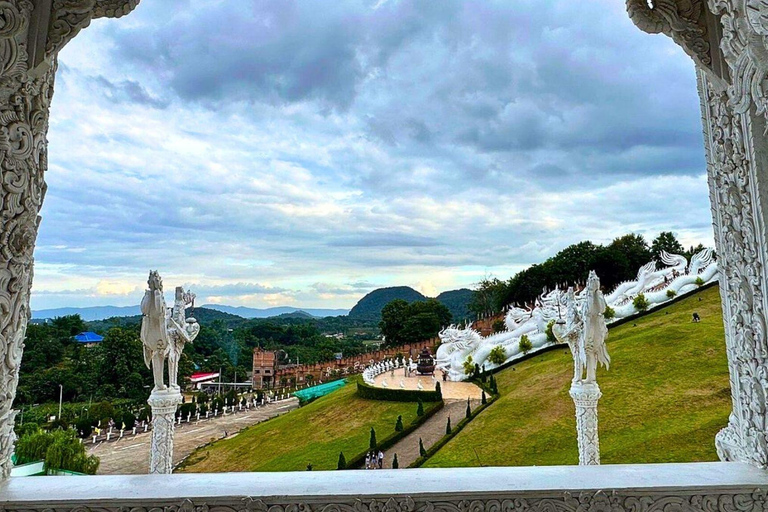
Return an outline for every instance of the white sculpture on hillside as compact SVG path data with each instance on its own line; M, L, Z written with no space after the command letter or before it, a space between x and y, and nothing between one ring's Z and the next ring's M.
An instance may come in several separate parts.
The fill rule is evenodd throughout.
M157 271L150 271L148 281L148 288L141 303L142 320L140 334L143 345L144 359L146 366L152 369L154 381L153 391L161 391L167 389L163 378L165 362L169 349L167 309L163 293L162 279Z
M580 381L583 375L583 360L582 356L583 352L582 340L584 327L584 323L575 298L573 287L569 287L567 294L567 303L566 316L565 320L559 320L553 327L553 332L555 336L561 343L565 343L569 346L574 364L574 373L572 381L576 382Z
M195 295L186 292L180 287L175 288L174 307L169 311L164 300L162 280L157 271L150 271L147 289L141 303L142 320L141 331L145 364L152 369L154 385L148 401L152 411L152 435L150 445L150 473L159 474L168 474L172 472L174 425L174 416L182 399L178 382L178 365L185 344L192 342L199 333L200 327L194 318L185 319L185 309L193 304ZM164 382L164 369L166 358L168 362L168 387Z
M451 381L464 380L467 376L464 370L464 364L471 355L472 363L492 369L498 366L487 359L495 347L502 347L507 362L525 355L519 350L520 338L526 334L535 352L557 341L547 334L548 326L561 317L563 307L567 307L568 300L563 290L556 288L545 292L536 300L536 305L529 309L512 306L508 309L504 319L506 330L486 337L470 328L460 329L452 325L440 332L441 344L436 353L436 366L447 373ZM620 283L612 292L601 298L612 310L614 316L606 321L609 323L637 313L633 300L641 293L652 308L664 303L681 294L697 289L700 285L718 280L718 266L711 249L705 249L692 256L689 264L684 256L661 252L660 262L649 262L639 269L635 280ZM578 305L580 316L587 292L586 288L573 293L573 299ZM552 333L558 339L555 329L563 330L563 324L553 326ZM664 264L664 268L658 268L659 264Z
M604 315L606 303L600 288L599 279L594 271L590 271L585 292L585 298L581 306L581 316L583 323L582 335L579 344L579 358L586 369L586 379L578 379L585 383L592 383L596 381L596 371L598 363L609 369L610 360L605 343L608 332Z
M152 369L154 382L153 391L162 391L169 388L178 389L178 364L185 344L192 342L199 333L200 327L194 318L185 319L185 310L193 304L195 296L178 286L175 291L174 307L169 311L164 300L162 279L156 270L149 273L148 288L141 303L142 320L141 331L145 364ZM168 387L164 382L164 369L166 358L168 362Z
M571 327L580 334L573 350L575 374L569 393L575 404L576 416L577 438L580 465L600 465L600 455L598 429L598 401L602 395L596 380L596 372L598 364L603 364L607 369L610 362L605 343L608 331L604 316L606 304L595 271L590 271L579 313L580 319L571 322ZM573 295L569 293L568 308L572 316L576 305ZM584 378L583 369L586 369L586 378ZM582 321L579 329L577 321Z
M182 287L176 287L175 292L175 299L174 306L168 320L168 338L169 342L168 363L169 384L172 388L179 389L178 380L178 366L184 346L188 343L192 343L200 331L200 326L193 317L185 318L185 310L194 305L195 295L184 291Z

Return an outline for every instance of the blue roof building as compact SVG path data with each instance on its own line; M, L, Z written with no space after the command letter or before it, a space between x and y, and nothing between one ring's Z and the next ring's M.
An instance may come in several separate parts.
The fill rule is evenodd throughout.
M82 332L74 337L76 342L86 344L86 346L91 346L96 344L102 341L103 337L93 332L87 331L89 332Z

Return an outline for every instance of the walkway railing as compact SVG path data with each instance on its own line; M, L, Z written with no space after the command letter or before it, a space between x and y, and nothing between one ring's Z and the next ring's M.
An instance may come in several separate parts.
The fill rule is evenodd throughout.
M248 512L512 512L516 511L569 512L631 512L724 511L763 511L768 503L768 473L743 463L694 463L629 465L432 469L282 473L254 473L12 478L0 484L0 511L83 511Z

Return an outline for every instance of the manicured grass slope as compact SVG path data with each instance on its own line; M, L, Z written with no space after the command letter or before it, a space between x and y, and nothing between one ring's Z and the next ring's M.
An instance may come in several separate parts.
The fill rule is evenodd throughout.
M604 395L599 404L599 422L602 463L633 463L707 461L717 460L713 436L726 424L731 405L719 290L713 286L662 310L610 330L608 348L612 360L610 371L600 370L597 377ZM480 415L426 463L424 467L435 467L578 464L574 405L568 393L572 376L572 359L565 347L531 359L497 374L501 398ZM702 316L701 324L691 323L691 315L695 310Z
M417 403L389 402L362 399L356 396L356 386L354 382L289 413L246 429L236 436L196 450L190 457L182 472L278 471L292 471L305 470L309 462L315 470L336 469L340 450L348 461L368 448L371 426L375 429L379 441L393 433L398 414L402 415L404 425L409 425L416 417Z

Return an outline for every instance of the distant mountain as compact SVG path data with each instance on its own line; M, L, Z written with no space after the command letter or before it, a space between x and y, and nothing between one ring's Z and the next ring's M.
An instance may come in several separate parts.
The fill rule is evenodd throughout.
M140 308L137 304L136 306L114 307L116 306L99 306L78 308L76 307L69 307L32 311L32 319L43 319L67 316L76 314L86 321L102 320L107 318L116 317L123 317L141 315Z
M349 318L379 321L381 317L381 310L388 303L396 299L400 299L410 302L427 300L428 298L412 288L405 286L381 288L368 293L356 304L349 313ZM468 308L473 292L468 289L460 289L443 292L435 298L451 311L454 323L469 319L472 315Z
M348 314L350 310L344 309L328 309L306 308L284 307L275 307L262 309L239 306L236 307L216 304L205 304L202 307L225 312L246 318L265 318L279 316L288 313L303 312L313 317L343 316Z
M474 315L469 311L468 306L472 299L473 291L467 288L462 289L443 292L435 298L451 311L453 321L457 323L462 321L471 319Z
M407 286L400 286L377 289L364 296L350 311L348 316L353 319L370 320L380 321L382 308L388 303L396 299L401 299L410 302L426 300L428 298L415 290Z
M306 311L295 311L293 312L280 314L272 318L281 319L289 318L298 319L315 319L317 318L305 312Z
M247 320L242 317L212 309L201 307L186 310L187 317L193 317L202 325L209 325L213 322L218 320L222 321L230 328L234 328ZM98 333L106 333L111 327L128 327L140 324L141 320L141 315L135 315L131 316L115 317L98 320L88 321L88 329Z
M136 305L123 307L107 306L99 306L78 308L73 307L39 310L32 312L32 318L36 320L48 319L77 314L85 321L97 321L117 317L131 317L140 315L140 307ZM345 309L303 309L291 307L275 307L262 309L243 307L236 307L214 304L207 304L195 309L205 309L218 311L243 318L265 318L278 316L288 313L301 312L305 313L310 317L324 317L346 315L349 311Z

